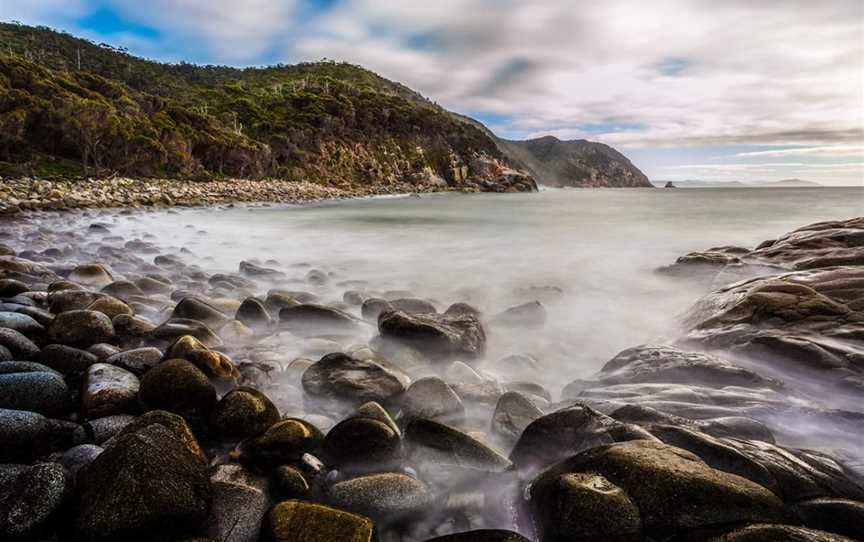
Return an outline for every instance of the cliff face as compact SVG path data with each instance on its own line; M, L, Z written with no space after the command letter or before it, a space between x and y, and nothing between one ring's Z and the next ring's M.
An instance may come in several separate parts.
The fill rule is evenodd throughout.
M309 181L339 188L391 186L487 191L515 191L537 189L531 176L518 171L483 129L456 120L450 113L410 89L355 65L328 62L241 69L226 67L164 64L137 58L120 49L95 44L51 29L0 23L0 151L0 176L110 176L208 179L230 177L254 179L271 178Z
M530 172L539 183L554 186L585 187L653 187L648 178L620 152L604 144L585 140L562 141L552 136L523 141L497 140L498 146L514 163Z

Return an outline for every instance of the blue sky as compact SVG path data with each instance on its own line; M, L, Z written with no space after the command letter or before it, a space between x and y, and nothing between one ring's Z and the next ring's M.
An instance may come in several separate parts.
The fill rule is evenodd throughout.
M653 179L705 179L754 181L798 177L826 183L864 185L864 2L857 0L810 1L684 0L577 2L570 0L438 0L431 2L361 0L0 0L0 18L55 27L93 40L128 47L133 54L166 61L255 65L331 58L360 64L408 85L448 108L478 118L501 136L517 139L544 135L597 140L617 147Z

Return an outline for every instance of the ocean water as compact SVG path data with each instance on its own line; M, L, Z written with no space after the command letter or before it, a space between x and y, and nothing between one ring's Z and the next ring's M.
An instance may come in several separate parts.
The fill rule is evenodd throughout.
M324 293L326 301L338 302L347 289L363 289L375 294L401 289L432 300L440 310L457 301L472 303L489 316L519 303L540 300L549 315L546 326L489 334L488 364L507 354L526 353L536 356L542 369L535 379L556 391L571 380L592 373L622 349L641 344L666 342L679 333L678 317L705 291L706 286L654 272L687 252L722 245L752 246L812 222L847 218L864 213L864 188L664 189L547 190L534 194L435 195L346 201L306 205L167 211L116 218L127 234L154 234L159 244L179 251L182 246L193 252L184 259L209 271L236 271L241 259L267 263L300 280L311 267L331 274L331 285Z

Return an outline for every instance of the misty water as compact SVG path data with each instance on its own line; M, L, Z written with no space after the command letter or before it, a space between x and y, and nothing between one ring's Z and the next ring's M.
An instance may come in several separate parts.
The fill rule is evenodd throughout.
M455 302L469 302L490 316L518 304L539 299L548 312L548 324L521 330L490 330L486 369L495 374L494 360L509 354L528 353L538 358L542 371L533 379L549 387L555 396L568 381L592 373L622 349L645 343L661 343L678 335L677 317L705 292L706 286L654 273L656 269L691 251L722 245L751 246L812 222L853 217L864 212L864 191L857 188L808 188L804 189L676 189L547 190L536 194L433 195L334 202L297 206L240 207L218 210L187 210L118 217L116 225L131 235L151 234L161 246L188 249L187 260L209 271L236 272L240 260L255 261L285 270L297 290L311 267L331 274L330 286L321 293L325 302L340 302L345 290L360 289L379 296L394 289L432 300L440 311Z

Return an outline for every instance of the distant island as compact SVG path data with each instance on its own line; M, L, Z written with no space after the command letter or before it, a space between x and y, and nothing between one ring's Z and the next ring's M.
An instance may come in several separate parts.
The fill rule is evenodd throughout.
M669 181L661 180L653 181L654 186L669 188L758 188L781 187L820 187L825 186L816 182L795 178L772 181L722 181L700 180L683 180Z

